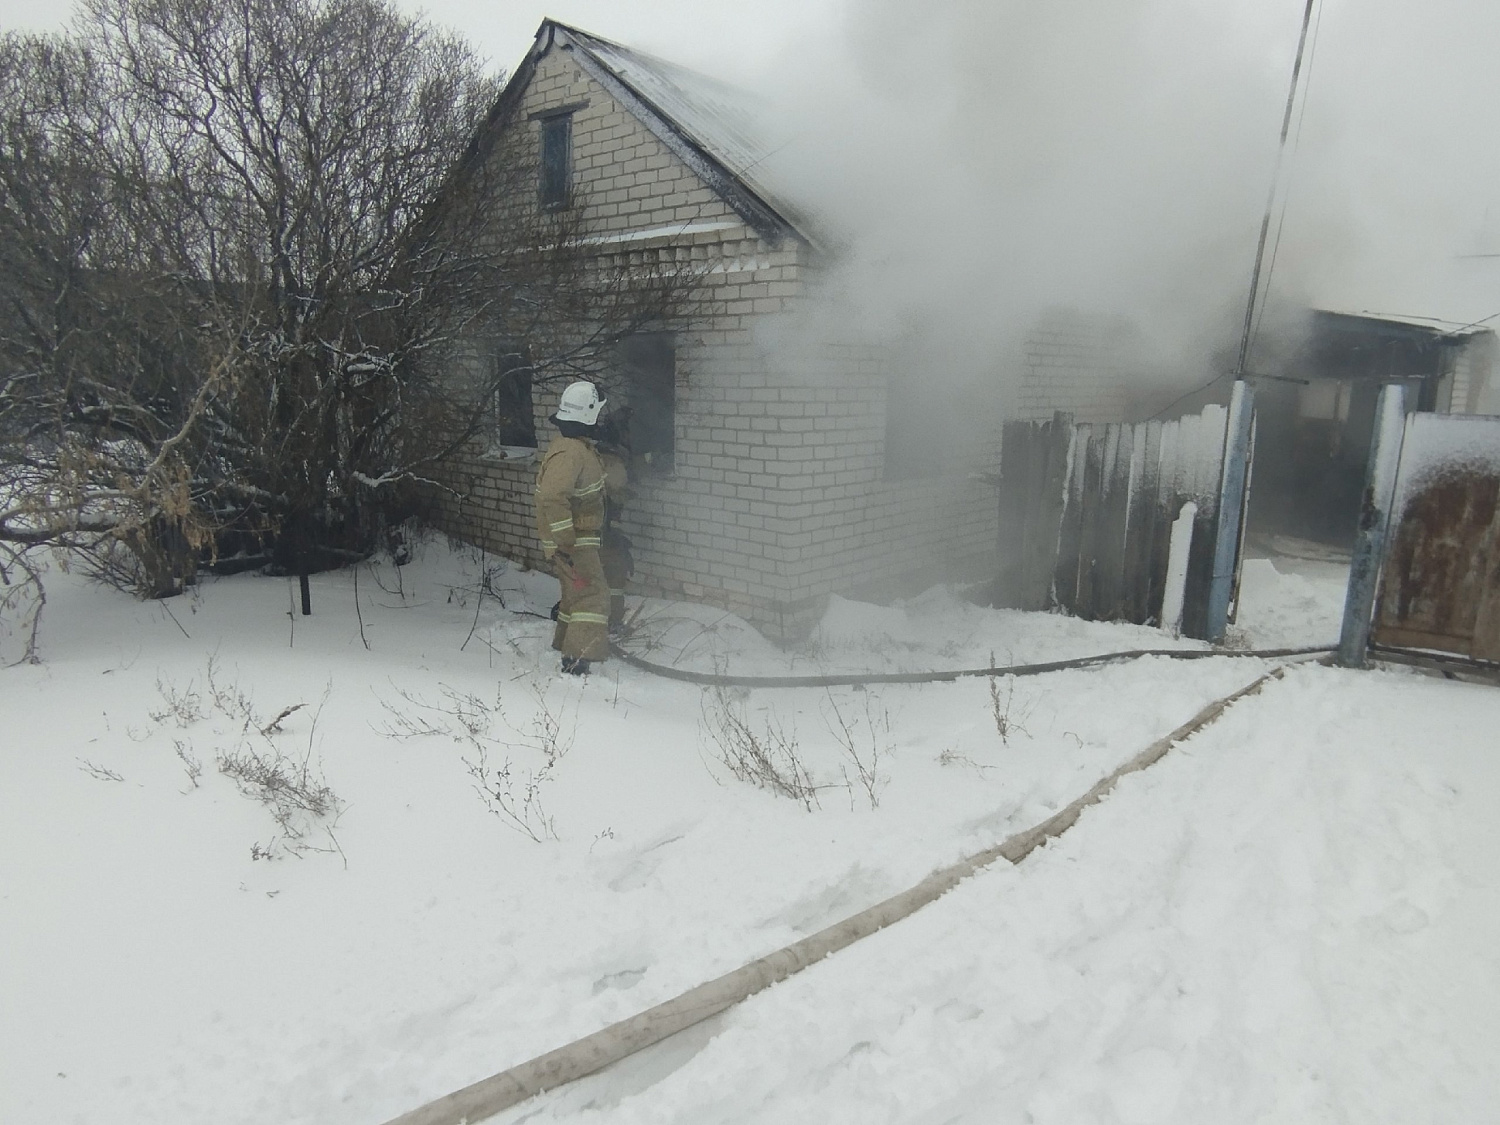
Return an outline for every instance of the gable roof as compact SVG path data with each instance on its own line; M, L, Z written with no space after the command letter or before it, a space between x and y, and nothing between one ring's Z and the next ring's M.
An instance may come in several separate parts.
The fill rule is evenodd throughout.
M538 60L554 47L563 50L717 194L749 226L774 247L788 240L815 246L808 221L775 189L770 159L778 151L761 137L755 99L745 92L687 68L549 19L542 22L533 44L492 109L483 132L490 134L507 123L530 81Z

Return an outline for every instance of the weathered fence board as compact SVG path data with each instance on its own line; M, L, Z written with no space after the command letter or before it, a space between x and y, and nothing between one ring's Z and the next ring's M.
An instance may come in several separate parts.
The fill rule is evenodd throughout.
M1063 414L1046 423L1012 422L1004 428L1001 467L1001 564L996 589L1000 604L1030 609L1058 607L1083 618L1148 623L1160 620L1172 524L1186 501L1193 500L1198 508L1185 592L1183 633L1206 637L1210 630L1209 594L1213 573L1227 416L1223 407L1211 406L1204 413L1165 423L1075 425Z
M1096 556L1094 603L1096 616L1106 620L1122 619L1126 569L1125 548L1129 509L1130 477L1130 453L1133 435L1120 425L1110 425L1107 429L1103 455L1102 498L1099 522L1099 541Z
M1125 511L1123 572L1129 574L1149 574L1149 561L1156 509L1155 496L1156 466L1150 462L1154 437L1159 440L1159 423L1149 423L1144 426L1133 427L1131 446L1129 496ZM1150 582L1123 582L1120 615L1125 620L1144 620L1149 616Z
M1141 532L1148 540L1144 546L1145 580L1138 584L1143 590L1142 602L1131 620L1141 622L1160 621L1160 611L1165 595L1170 549L1171 529L1177 513L1168 510L1170 503L1160 499L1170 480L1170 459L1176 455L1177 427L1168 428L1163 424L1152 422L1148 431L1146 490L1143 502L1149 510L1150 522Z
M1083 467L1078 451L1087 447L1089 428L1069 426L1070 436L1067 465L1064 477L1063 502L1059 510L1059 527L1054 548L1045 555L1047 570L1045 607L1050 608L1063 598L1070 602L1076 598L1078 560L1081 548L1082 508L1079 498L1082 489ZM1002 546L1007 538L1002 527L1000 534ZM1029 490L1023 485L1020 490L1024 494ZM1002 484L1002 491L1008 486Z
M1057 544L1057 529L1064 507L1072 432L1070 416L1058 415L1059 423L1036 440L1007 443L1002 446L1001 478L1037 481L1039 494L1030 498L1019 490L1001 490L1001 523L1012 530L1002 554L999 585L1008 591L1010 606L1030 610L1047 609L1052 585L1051 569Z
M1082 441L1082 474L1075 478L1079 486L1075 496L1080 515L1079 546L1076 563L1076 581L1068 605L1076 615L1091 618L1097 616L1095 601L1095 583L1102 521L1099 517L1104 479L1103 460L1105 433L1102 427L1089 427L1088 441ZM1060 588L1059 598L1066 596Z
M1040 492L1034 504L1027 504L1035 513L1028 536L1028 572L1035 575L1030 609L1045 609L1050 605L1052 564L1057 542L1057 529L1064 513L1074 438L1071 425L1059 426L1044 445L1043 471L1040 477Z

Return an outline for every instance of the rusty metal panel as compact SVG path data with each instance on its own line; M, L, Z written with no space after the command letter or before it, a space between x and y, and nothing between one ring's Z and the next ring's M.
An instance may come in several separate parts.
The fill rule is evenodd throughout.
M1500 661L1500 419L1421 415L1414 417L1404 444L1394 512L1396 516L1384 559L1372 641L1378 645L1427 649L1490 661Z
M1484 563L1486 574L1476 615L1471 651L1473 656L1479 659L1500 663L1500 516L1491 521L1488 541L1484 546Z

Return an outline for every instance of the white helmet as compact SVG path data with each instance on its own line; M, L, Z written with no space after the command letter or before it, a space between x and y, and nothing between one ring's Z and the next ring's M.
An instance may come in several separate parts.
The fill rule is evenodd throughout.
M557 420L576 422L586 425L594 425L606 400L599 396L597 389L591 382L579 380L569 385L562 393L556 416Z

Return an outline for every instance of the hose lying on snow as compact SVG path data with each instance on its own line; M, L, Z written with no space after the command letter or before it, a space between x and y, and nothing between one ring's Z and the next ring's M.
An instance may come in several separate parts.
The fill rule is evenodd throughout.
M583 1078L717 1014L776 983L933 902L964 879L1001 858L1017 864L1038 847L1073 826L1083 810L1109 793L1122 776L1145 769L1160 759L1175 745L1215 721L1234 703L1284 675L1284 665L1268 671L1244 687L1207 705L1186 723L1150 745L1048 819L989 848L931 874L915 886L816 933L604 1029L477 1082L392 1119L385 1125L468 1125L479 1122L544 1091Z
M1215 657L1245 657L1275 659L1328 654L1337 650L1332 646L1246 650L1224 649L1154 649L1128 650L1048 662L926 672L864 673L793 676L751 676L701 672L676 668L651 662L612 643L611 652L630 665L652 674L698 685L762 688L826 687L945 682L967 677L1024 676L1156 656L1178 659L1201 659Z

